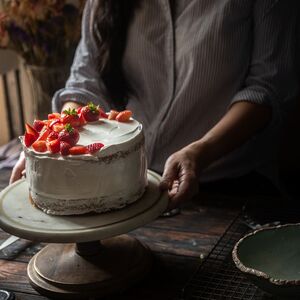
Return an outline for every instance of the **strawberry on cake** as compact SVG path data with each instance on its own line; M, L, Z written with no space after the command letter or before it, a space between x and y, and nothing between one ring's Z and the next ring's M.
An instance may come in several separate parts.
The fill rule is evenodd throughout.
M74 109L65 110L62 114L54 113L48 115L48 120L35 120L33 125L26 124L26 134L21 138L26 158L26 177L29 184L30 197L33 204L48 214L59 215L74 215L92 212L100 213L121 208L139 199L144 192L147 185L147 169L144 144L144 137L141 124L132 118L132 113L128 110L118 112L113 110L109 113L105 113L101 108L90 102L89 104L76 110Z

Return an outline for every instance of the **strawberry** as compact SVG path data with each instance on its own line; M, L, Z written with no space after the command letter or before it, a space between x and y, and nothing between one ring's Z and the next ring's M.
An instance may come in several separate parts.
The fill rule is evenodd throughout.
M48 120L53 119L60 119L61 115L60 113L50 113L52 114L48 114Z
M38 141L39 140L35 141L32 145L32 148L37 152L46 152L47 150L47 146L45 141L42 140Z
M79 138L79 134L78 130L74 128L73 128L69 123L65 125L64 129L60 132L58 137L60 141L62 141L66 142L72 146L73 146L78 142Z
M104 118L107 119L108 117L108 116L102 108L99 108L100 114L100 118Z
M38 138L39 134L36 130L27 123L25 125L26 133L33 135L36 139Z
M53 139L55 140L47 141L46 145L47 143L47 149L53 154L60 152L60 141L57 139Z
M45 126L44 127L41 131L39 136L37 140L40 141L46 141L47 138L52 131L52 130Z
M30 147L36 140L36 137L33 135L26 132L24 138L24 142L26 146L26 147Z
M94 153L100 150L104 145L105 144L99 143L95 143L91 144L87 146L86 147L89 153Z
M47 140L48 142L58 139L58 132L53 131L51 132L50 132L47 138Z
M71 147L71 145L66 142L62 141L60 141L60 153L63 155L67 155L69 154L69 150Z
M119 122L125 122L129 121L132 115L132 112L129 110L125 110L121 112L116 116L116 120Z
M91 102L86 106L85 106L81 109L81 113L86 121L89 122L93 122L99 120L100 114L99 106L97 106Z
M76 109L78 115L79 114L80 114L83 107L81 106Z
M53 120L49 120L51 121L48 125L49 128L52 129L54 128L52 127L56 124L60 123L60 120L58 119L51 119Z
M74 146L69 149L69 153L72 155L79 155L86 154L88 153L88 149L84 146Z
M80 113L79 115L80 125L82 126L86 124L87 122L84 118L83 114Z
M52 126L53 131L57 132L61 132L64 128L65 126L63 124L57 123Z
M70 126L77 127L81 125L81 124L78 113L77 112L75 109L73 109L71 111L70 107L68 110L64 110L61 116L61 121L63 124L67 124L68 123L72 125Z
M34 120L33 124L33 128L38 132L40 132L44 126L46 124L41 120Z
M111 110L108 116L108 119L111 120L115 120L117 115L119 114L119 112L115 110Z

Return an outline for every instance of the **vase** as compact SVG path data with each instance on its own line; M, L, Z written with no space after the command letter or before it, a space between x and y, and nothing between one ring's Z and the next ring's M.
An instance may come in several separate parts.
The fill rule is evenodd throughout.
M33 105L33 115L35 119L47 119L48 114L51 112L51 104L52 98L55 92L59 89L64 87L70 72L70 66L65 66L54 68L29 65L25 65L25 69L28 77L31 89Z

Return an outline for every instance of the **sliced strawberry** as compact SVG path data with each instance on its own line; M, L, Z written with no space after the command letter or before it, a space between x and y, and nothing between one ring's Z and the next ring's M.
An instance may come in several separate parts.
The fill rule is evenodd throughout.
M89 122L93 122L99 120L100 114L99 106L97 106L91 102L86 106L85 106L81 109L81 113L86 121Z
M132 112L129 110L125 110L121 112L116 116L116 120L119 122L128 122L130 119L132 115Z
M50 129L46 126L44 126L44 127L40 133L40 134L37 140L40 141L46 141L47 138L52 131L51 129Z
M60 153L63 155L67 155L69 154L69 150L71 147L71 145L66 142L62 141L60 141Z
M108 116L108 119L111 120L115 120L117 116L119 113L119 112L115 110L111 110Z
M25 127L27 133L32 135L37 138L39 135L39 133L32 127L27 123L26 122Z
M56 140L47 141L47 149L53 154L60 152L60 141L58 139L54 139Z
M53 119L49 120L42 120L45 126L46 125L48 128L49 126L53 120Z
M69 149L69 153L72 155L78 155L87 154L89 152L87 148L84 146L74 146Z
M102 108L99 108L100 114L100 118L104 118L107 119L108 117L108 116Z
M64 110L62 114L61 115L61 121L63 124L67 124L68 123L72 125L70 126L77 127L81 125L78 113L77 112L75 109L71 109L69 108L68 110Z
M49 124L49 128L52 129L54 125L60 123L60 119L54 119L50 120L51 122Z
M60 132L64 129L64 125L59 123L57 123L52 126L52 130L56 132Z
M76 145L79 139L79 133L77 129L73 127L69 124L66 124L63 130L60 132L58 137L60 141L62 141L66 142L72 146Z
M26 132L24 138L24 142L26 146L26 147L30 147L36 140L36 137L33 135Z
M42 140L38 141L39 140L35 141L32 145L32 148L37 152L46 152L47 150L47 146L45 141Z
M48 120L55 119L60 119L61 115L60 113L50 113L52 114L48 114Z
M105 144L99 143L95 143L91 144L87 146L86 147L89 153L94 153L100 150L104 145Z
M81 106L77 108L77 113L80 114L82 109L82 106Z
M58 134L59 136L58 132L53 131L51 132L50 133L47 138L47 141L52 141L58 139Z
M40 132L45 125L45 123L41 120L34 120L33 124L33 128L38 132Z

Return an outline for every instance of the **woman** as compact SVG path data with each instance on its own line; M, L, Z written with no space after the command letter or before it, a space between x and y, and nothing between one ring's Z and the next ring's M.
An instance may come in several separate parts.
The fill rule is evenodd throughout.
M142 0L138 1L103 0L87 2L83 17L82 36L66 87L55 94L52 109L56 111L85 104L89 101L97 102L106 110L127 107L144 126L149 168L164 174L161 187L169 190L171 208L190 198L197 192L198 183L242 176L254 170L275 179L272 169L276 153L276 145L283 116L283 104L296 96L297 85L294 67L294 33L298 9L296 0L201 0ZM20 159L12 174L12 181L19 177L24 167L24 159Z

